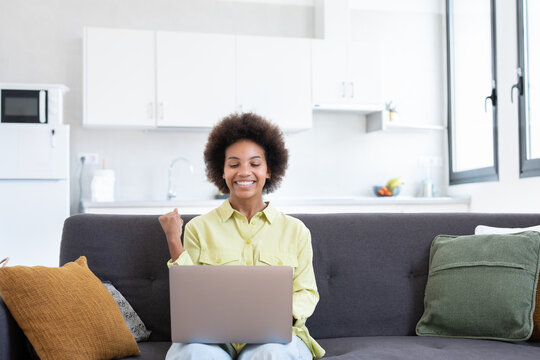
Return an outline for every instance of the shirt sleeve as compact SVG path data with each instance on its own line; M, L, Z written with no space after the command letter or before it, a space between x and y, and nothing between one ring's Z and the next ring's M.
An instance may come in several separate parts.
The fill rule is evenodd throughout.
M190 221L185 227L184 232L184 250L178 258L173 262L171 258L167 263L167 266L180 265L197 265L199 264L198 260L200 255L200 244L199 239L195 230Z
M319 299L312 261L313 257L313 253L311 241L311 234L307 228L303 225L303 229L299 238L298 247L298 266L295 270L293 280L293 317L304 322L314 311Z

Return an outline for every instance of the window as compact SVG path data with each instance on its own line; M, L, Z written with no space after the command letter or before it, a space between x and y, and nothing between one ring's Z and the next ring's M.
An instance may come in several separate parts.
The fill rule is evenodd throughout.
M518 59L519 67L517 72L518 78L517 84L513 86L512 99L516 88L519 99L519 120L520 160L520 177L540 176L540 68L538 64L540 60L540 22L528 20L540 18L540 0L518 0Z
M498 180L497 125L497 106L495 40L495 11L494 0L447 0L447 38L448 70L448 122L450 185L455 184Z

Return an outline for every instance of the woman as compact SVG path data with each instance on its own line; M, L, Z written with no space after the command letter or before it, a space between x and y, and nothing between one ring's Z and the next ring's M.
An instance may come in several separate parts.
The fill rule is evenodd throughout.
M167 359L237 359L241 360L258 359L309 359L323 357L324 351L309 334L305 324L308 317L312 314L319 299L312 264L312 249L310 232L301 221L277 211L271 203L263 201L263 192L268 193L278 188L287 167L288 152L284 144L283 136L280 129L255 113L231 114L217 124L210 133L204 154L207 178L218 187L221 192L231 195L221 206L204 215L192 219L185 227L184 246L180 241L183 223L177 209L160 217L159 221L166 235L171 257L167 265L288 265L294 267L293 286L293 341L288 344L270 344L256 345L234 344L228 346L174 343L168 351Z

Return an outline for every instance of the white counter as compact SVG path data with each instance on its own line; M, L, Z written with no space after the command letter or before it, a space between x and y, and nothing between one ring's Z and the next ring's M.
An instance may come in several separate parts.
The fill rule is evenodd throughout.
M294 198L270 199L279 210L289 214L312 213L346 213L369 212L468 212L470 208L470 197L449 197L423 198L399 196L395 197L354 197L332 198ZM162 214L177 208L181 214L204 214L219 206L223 200L172 199L174 200L130 201L99 202L83 201L83 213L106 214Z

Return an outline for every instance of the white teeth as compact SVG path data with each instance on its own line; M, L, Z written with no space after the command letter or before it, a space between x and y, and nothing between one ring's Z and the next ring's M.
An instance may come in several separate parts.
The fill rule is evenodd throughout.
M254 183L254 181L238 181L237 184L242 185L250 185Z

